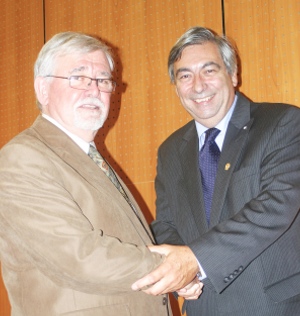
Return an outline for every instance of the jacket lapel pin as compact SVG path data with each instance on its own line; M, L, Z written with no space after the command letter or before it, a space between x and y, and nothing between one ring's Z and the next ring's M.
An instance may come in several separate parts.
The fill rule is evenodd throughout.
M225 171L228 171L230 169L231 165L230 163L226 163L225 168L224 167Z

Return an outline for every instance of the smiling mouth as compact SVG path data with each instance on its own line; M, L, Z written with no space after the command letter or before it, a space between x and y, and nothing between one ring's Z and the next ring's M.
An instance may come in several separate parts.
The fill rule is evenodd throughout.
M194 102L198 103L198 104L206 102L208 102L215 96L213 95L203 98L200 98L194 99Z
M100 107L96 105L92 105L86 104L79 107L80 108L87 109L96 110L100 110Z

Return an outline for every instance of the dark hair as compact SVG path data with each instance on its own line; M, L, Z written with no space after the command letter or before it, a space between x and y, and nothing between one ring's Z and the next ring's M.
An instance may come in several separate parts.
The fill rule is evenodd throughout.
M236 71L237 67L237 60L236 51L228 39L224 36L222 37L214 33L208 29L203 27L196 26L196 27L191 28L182 35L177 41L171 50L169 55L168 62L168 70L171 81L173 83L175 82L174 71L174 64L181 56L183 51L187 46L196 45L200 45L208 42L213 43L217 46L219 50L224 63L229 74L232 75Z

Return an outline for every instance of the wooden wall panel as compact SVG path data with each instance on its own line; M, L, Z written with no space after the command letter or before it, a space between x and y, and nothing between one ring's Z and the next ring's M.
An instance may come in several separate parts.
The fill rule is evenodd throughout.
M1 0L0 21L0 43L1 47L0 62L0 67L1 71L0 82L0 148L9 140L14 136L27 127L31 125L38 112L35 102L33 86L33 64L37 54L43 42L43 16L42 1L38 0L22 1ZM7 294L1 279L0 282L0 316L6 316L10 315L10 305L8 301Z
M241 74L242 80L240 90L251 98L256 101L281 102L291 103L300 106L300 36L300 1L290 0L257 0L253 1L249 0L238 0L234 1L225 1L226 31L228 36L234 38L238 46L241 59L242 70Z
M0 56L1 74L0 79L0 131L0 148L10 139L32 123L38 112L35 101L33 86L33 65L38 51L43 43L43 16L42 3L40 0L22 1L1 0L1 6L0 17L1 21L0 32L1 53Z

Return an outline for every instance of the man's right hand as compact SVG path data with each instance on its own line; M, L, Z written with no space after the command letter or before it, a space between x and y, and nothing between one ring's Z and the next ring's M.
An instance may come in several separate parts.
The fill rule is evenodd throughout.
M187 246L159 245L161 246L150 246L148 247L150 251L159 253L165 256L165 260L161 265L144 277L137 281L132 286L132 290L143 290L145 293L153 295L159 295L182 290L184 288L193 281L199 271L199 268L197 260L191 249Z

